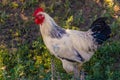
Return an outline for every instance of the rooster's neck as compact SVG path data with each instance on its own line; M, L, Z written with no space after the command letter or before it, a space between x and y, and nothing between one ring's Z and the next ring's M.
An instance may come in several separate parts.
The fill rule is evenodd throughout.
M66 35L66 31L62 28L58 26L52 18L48 15L44 16L47 18L45 19L43 24L41 25L40 26L40 30L43 37L47 37L56 38L62 38L65 33Z

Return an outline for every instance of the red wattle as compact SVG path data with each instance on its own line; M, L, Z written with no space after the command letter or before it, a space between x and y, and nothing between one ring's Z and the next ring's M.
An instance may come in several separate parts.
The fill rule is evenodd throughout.
M35 19L35 23L38 24L40 24L40 21L37 19Z
M42 24L44 19L41 19L41 20L37 18L35 20L36 25L37 24Z

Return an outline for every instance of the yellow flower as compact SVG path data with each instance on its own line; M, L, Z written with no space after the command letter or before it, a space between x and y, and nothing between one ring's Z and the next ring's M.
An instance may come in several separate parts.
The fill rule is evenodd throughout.
M70 16L67 21L67 23L69 23L73 21L73 16Z
M12 3L12 7L14 8L18 8L19 5L17 4L19 3L13 2Z
M113 0L105 0L105 3L109 6L107 7L112 7L114 4Z

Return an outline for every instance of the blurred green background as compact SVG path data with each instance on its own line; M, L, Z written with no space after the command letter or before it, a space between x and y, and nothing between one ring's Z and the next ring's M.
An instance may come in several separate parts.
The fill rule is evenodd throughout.
M0 80L50 80L51 78L50 64L51 56L49 52L46 48L42 40L41 35L39 30L39 26L35 25L32 15L35 9L39 7L43 7L48 14L61 26L65 28L81 30L85 31L88 30L92 22L99 17L104 17L104 16L108 17L108 19L107 23L111 26L112 30L111 38L106 42L102 45L102 46L95 54L90 61L84 64L83 67L85 71L86 73L87 71L86 80L120 80L120 1L118 0L0 0ZM73 80L73 76L72 74L68 74L63 70L61 62L58 59L54 58L56 62L55 69L55 80L58 80L58 78L62 80Z

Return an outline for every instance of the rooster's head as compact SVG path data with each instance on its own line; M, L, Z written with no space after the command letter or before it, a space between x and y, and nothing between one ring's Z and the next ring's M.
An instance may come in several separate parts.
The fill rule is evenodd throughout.
M43 8L38 8L34 11L33 15L35 18L35 20L34 20L36 24L42 24L45 18L45 16L43 14L44 11Z

